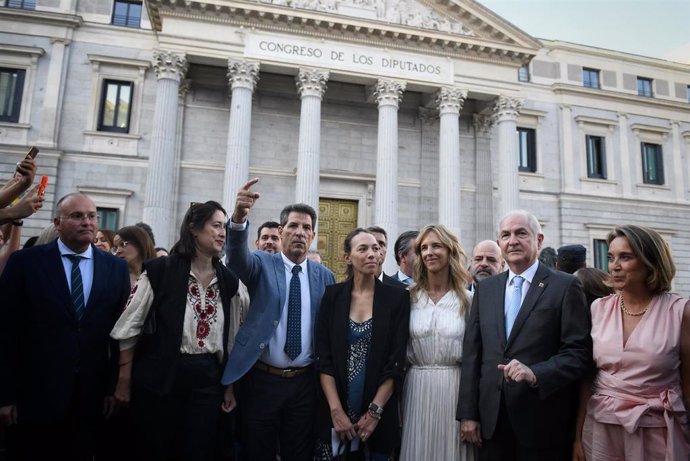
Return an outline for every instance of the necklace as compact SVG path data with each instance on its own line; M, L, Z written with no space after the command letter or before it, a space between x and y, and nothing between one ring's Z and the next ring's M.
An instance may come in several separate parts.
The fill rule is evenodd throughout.
M649 307L649 303L642 311L635 313L631 312L626 309L624 301L622 295L620 297L620 307L621 309L626 315L635 317L644 315L648 309Z

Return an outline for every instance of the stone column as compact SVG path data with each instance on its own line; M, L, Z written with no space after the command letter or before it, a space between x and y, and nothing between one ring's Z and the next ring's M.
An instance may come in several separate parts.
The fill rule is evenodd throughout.
M572 115L572 108L568 105L560 104L561 114L561 123L562 149L563 155L561 171L563 188L564 192L568 193L572 193L576 192L575 184L576 176L573 166L575 163L575 158L573 150ZM586 171L580 175L586 177ZM587 155L584 151L581 155Z
M184 122L185 105L186 97L191 87L191 79L183 79L180 83L178 94L178 109L175 148L173 191L173 196L176 200L179 196L180 178L180 166L183 142ZM172 236L176 237L182 217L178 214L179 206L179 202L175 201L169 230ZM189 204L183 204L182 214L186 212L186 209Z
M680 121L673 120L671 121L672 135L672 148L673 166L674 178L673 187L675 194L676 200L681 201L684 199L685 193L685 189L683 177L683 163L681 151Z
M401 99L406 86L406 82L383 79L379 79L374 90L374 95L378 104L378 125L377 148L376 181L375 210L375 225L382 227L387 231L389 242L386 260L383 268L386 273L393 273L396 269L395 258L393 254L393 243L397 237L398 231L398 121L398 110Z
M229 59L227 76L231 87L231 106L230 110L223 191L223 204L230 209L234 208L236 194L240 187L248 180L250 151L252 97L253 91L258 80L259 68L259 63Z
M511 210L518 209L520 205L519 196L518 149L516 132L518 115L522 104L521 100L501 95L498 99L494 108L494 114L498 127L498 190L499 194L498 219Z
M174 205L173 188L173 181L175 169L175 148L178 108L178 94L180 82L187 70L188 64L186 57L182 54L161 50L154 50L153 57L153 66L158 80L152 131L145 199L143 214L143 221L150 224L156 236L157 245L169 248L173 242L170 235L170 222Z
M490 138L494 120L491 115L473 114L473 125L475 133L475 190L475 238L476 242L488 239L495 240L496 228L494 221L493 186L493 176L492 159L490 145Z
M295 199L297 203L306 203L318 211L319 203L320 155L320 137L321 103L322 97L325 90L329 75L327 71L312 69L300 69L296 79L296 85L301 98L300 125ZM311 245L315 248L318 241L316 237Z
M51 48L47 80L50 83L45 86L43 98L43 102L40 113L40 130L36 144L43 147L54 148L57 146L59 132L61 108L62 104L62 95L64 90L65 68L68 64L70 54L67 48L71 41L61 38L53 38L51 41Z
M635 174L635 170L631 166L631 158L636 157L634 149L631 153L629 146L628 115L623 113L618 113L618 124L619 136L620 154L621 182L622 194L624 198L633 198L632 192L633 174ZM639 158L637 161L640 162Z
M439 150L439 177L438 222L446 226L460 238L461 230L461 204L462 204L460 187L461 183L459 125L459 116L468 91L449 87L444 87L438 92L436 100L439 108L440 119Z

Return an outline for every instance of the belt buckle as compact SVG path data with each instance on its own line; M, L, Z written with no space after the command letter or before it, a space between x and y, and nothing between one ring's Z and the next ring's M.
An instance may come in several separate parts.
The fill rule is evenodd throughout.
M286 378L291 378L295 376L296 372L295 370L291 369L283 369L281 375L281 377Z

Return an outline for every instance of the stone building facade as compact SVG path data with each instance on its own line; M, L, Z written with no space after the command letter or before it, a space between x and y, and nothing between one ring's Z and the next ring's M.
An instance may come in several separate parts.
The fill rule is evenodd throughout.
M0 122L0 180L6 180L29 145L38 145L40 173L50 175L47 206L26 224L28 236L48 223L57 197L78 189L93 196L102 214L101 224L113 228L143 220L153 225L159 245L171 246L184 211L192 201L215 199L232 208L234 193L250 177L258 176L262 197L252 215L252 226L276 217L284 204L300 200L320 209L319 245L331 265L336 264L343 235L354 226L382 225L391 235L391 243L400 232L438 221L457 231L467 251L479 240L494 237L497 219L504 211L519 207L533 211L542 222L549 247L579 242L588 248L589 264L603 265L606 249L601 240L616 223L638 223L656 227L670 242L680 270L674 288L690 295L690 213L690 65L556 41L537 40L472 0L258 0L153 0L143 4L134 0L6 0L0 11L0 98ZM394 257L389 254L386 270L394 271Z

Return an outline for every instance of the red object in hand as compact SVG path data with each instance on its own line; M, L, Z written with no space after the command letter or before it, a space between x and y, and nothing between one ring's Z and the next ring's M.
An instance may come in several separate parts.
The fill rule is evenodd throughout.
M43 175L41 178L40 184L37 193L38 197L41 198L44 196L48 183L48 176Z

